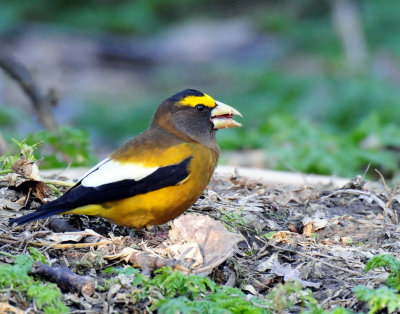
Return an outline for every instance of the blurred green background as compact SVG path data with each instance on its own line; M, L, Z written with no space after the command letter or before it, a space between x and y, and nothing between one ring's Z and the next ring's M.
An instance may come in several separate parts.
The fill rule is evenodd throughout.
M377 178L376 168L395 183L399 181L400 141L400 0L350 0L304 0L258 1L154 0L50 1L40 0L22 1L2 0L0 4L0 47L30 69L37 83L44 90L54 88L59 96L59 103L54 109L54 115L59 125L69 125L56 131L36 133L41 127L27 99L7 75L0 73L0 133L7 143L12 136L20 139L26 136L32 142L43 139L51 144L42 146L41 154L46 157L43 165L47 167L89 164L94 161L94 155L100 158L148 126L156 106L164 99L185 88L199 89L242 111L244 128L218 131L219 143L224 152L220 162L238 165L352 177L368 170L369 177ZM3 143L3 153L11 148Z

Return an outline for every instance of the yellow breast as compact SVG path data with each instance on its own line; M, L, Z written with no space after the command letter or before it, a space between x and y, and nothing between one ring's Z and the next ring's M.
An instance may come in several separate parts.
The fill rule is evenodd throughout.
M117 224L131 227L140 228L149 225L156 225L164 223L178 216L191 206L201 195L211 178L217 163L218 153L198 143L184 143L165 150L159 151L158 154L150 154L151 157L144 160L146 166L160 165L160 159L164 165L177 164L186 158L192 155L192 159L189 165L189 176L177 185L167 187L128 198L108 202L96 205L90 205L78 208L69 213L78 214L97 215L108 219ZM134 155L135 162L138 162L138 155ZM128 157L124 162L129 162Z

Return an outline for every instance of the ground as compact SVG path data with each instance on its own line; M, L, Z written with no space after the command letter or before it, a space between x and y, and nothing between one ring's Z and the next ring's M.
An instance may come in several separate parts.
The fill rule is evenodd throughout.
M224 224L230 234L241 234L244 238L236 237L229 255L210 269L209 277L219 283L241 288L247 294L253 294L262 299L276 284L293 279L301 280L304 288L309 288L322 307L329 310L339 305L356 311L365 310L364 305L355 298L352 289L358 284L378 285L384 280L379 272L364 274L364 267L369 258L377 254L391 254L398 258L400 250L400 230L394 218L398 208L397 201L388 197L388 190L368 187L359 177L340 188L301 186L273 186L265 185L240 177L215 176L201 198L184 214L210 217ZM169 263L170 253L161 253L160 244L165 250L170 242L172 223L139 231L114 225L100 218L68 216L36 222L23 226L9 226L8 220L26 211L24 207L33 208L39 205L37 198L26 194L26 182L17 188L4 179L0 184L0 224L0 254L0 263L13 263L8 253L15 256L26 252L29 246L35 246L50 260L58 266L64 266L78 274L90 276L96 280L95 289L90 297L71 293L63 293L62 301L73 311L106 312L118 311L125 312L148 310L150 302L146 300L136 303L129 299L129 287L120 284L115 291L98 289L111 276L102 271L109 266L117 267L132 263L149 275L158 264L150 262L151 257L160 257L164 264L176 267L176 263ZM21 300L20 294L4 291L2 300L22 310L32 306ZM130 255L118 256L126 246L135 251L136 260ZM138 262L137 251L147 254L145 259ZM297 304L290 312L298 312L302 309ZM81 238L74 238L79 233ZM67 234L74 237L66 238Z

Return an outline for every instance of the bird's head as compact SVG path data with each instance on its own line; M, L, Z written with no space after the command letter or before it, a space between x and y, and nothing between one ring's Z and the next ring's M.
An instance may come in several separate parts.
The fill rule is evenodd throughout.
M233 119L234 115L242 116L240 112L232 107L215 100L210 96L197 90L187 89L176 94L162 102L155 114L152 125L162 127L171 131L178 131L183 135L195 140L202 142L215 138L215 130L225 128L239 127L243 125Z

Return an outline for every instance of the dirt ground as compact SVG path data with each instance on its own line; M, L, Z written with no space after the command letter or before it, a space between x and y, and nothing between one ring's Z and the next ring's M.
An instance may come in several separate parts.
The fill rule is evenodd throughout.
M353 287L360 284L378 285L384 280L379 272L364 273L364 267L367 260L375 254L391 254L399 259L400 245L400 230L395 217L400 206L395 197L384 189L369 190L359 178L352 181L342 188L314 187L268 186L239 177L215 176L202 197L185 214L205 215L223 223L230 232L244 236L224 261L211 269L209 276L218 283L239 287L245 292L262 298L278 283L295 278L301 280L304 287L312 290L314 296L324 308L331 309L339 305L355 310L365 310L364 305L358 302L351 291ZM96 288L109 276L102 273L106 267L127 265L125 261L106 257L115 256L127 247L152 255L166 239L172 224L140 230L134 230L114 225L100 218L81 216L65 216L13 227L8 226L8 220L26 212L25 203L29 209L39 206L37 197L27 196L27 186L16 188L4 181L0 183L0 251L15 255L24 253L28 246L35 246L56 265L67 267L78 274L91 276L95 281ZM114 296L118 293L96 289L91 297L70 293L63 294L63 301L75 312L83 311L93 313L144 311L148 308L146 302L131 305L128 299L123 297L128 288L119 287L118 298ZM22 303L17 294L7 294L8 303L25 310L30 305ZM72 231L82 234L80 239L64 238L55 239L50 235L62 235ZM147 273L157 267L147 261L139 264ZM0 263L12 263L12 259L0 254ZM299 306L292 311L301 311Z

